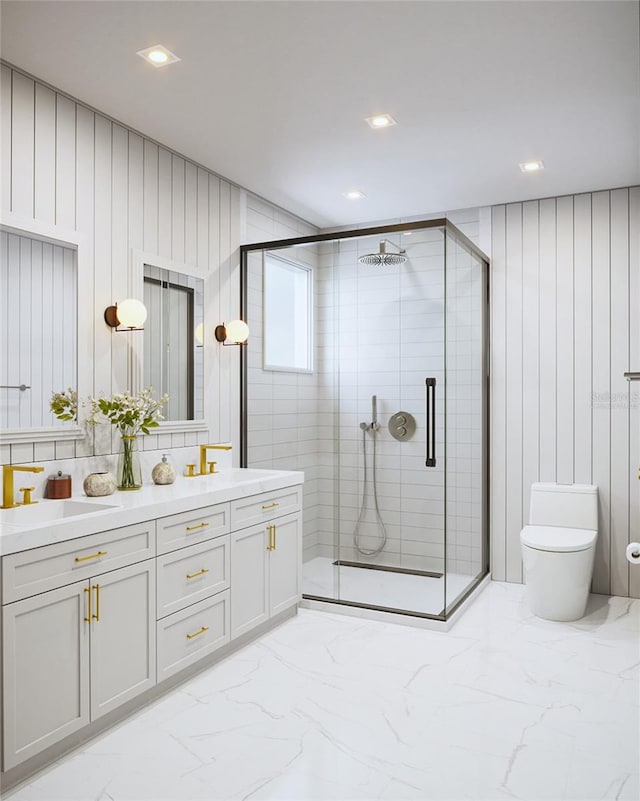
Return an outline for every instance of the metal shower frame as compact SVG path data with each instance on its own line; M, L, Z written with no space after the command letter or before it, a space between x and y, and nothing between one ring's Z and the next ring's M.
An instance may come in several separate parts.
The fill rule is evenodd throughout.
M481 261L483 273L483 283L486 293L483 309L483 365L484 387L483 446L483 484L482 488L483 504L481 572L452 606L447 606L446 587L447 565L446 529L444 547L444 608L442 614L436 615L324 597L302 594L302 598L327 603L362 608L445 622L455 610L460 607L490 572L489 506L490 502L489 432L490 414L489 351L489 319L490 287L489 258L459 228L445 217L426 220L355 229L330 231L308 236L259 242L240 246L240 317L247 322L248 308L248 255L256 251L275 250L316 243L428 229L441 229L444 233L445 270L446 262L447 234L453 237L458 244ZM246 348L240 348L240 467L247 467L248 457L248 354ZM446 520L446 484L445 480L444 504ZM446 338L444 348L446 365Z

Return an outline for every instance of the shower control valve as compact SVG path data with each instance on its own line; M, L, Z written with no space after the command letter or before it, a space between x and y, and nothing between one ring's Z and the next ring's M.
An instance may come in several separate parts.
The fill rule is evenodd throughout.
M389 430L391 434L396 440L401 441L410 439L416 431L416 422L414 416L407 412L401 411L392 416L389 421Z

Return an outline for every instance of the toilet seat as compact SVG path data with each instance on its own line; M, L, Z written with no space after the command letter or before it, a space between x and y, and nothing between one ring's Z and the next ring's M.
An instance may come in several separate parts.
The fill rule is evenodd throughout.
M597 531L563 527L526 525L521 532L521 540L522 544L537 550L552 552L577 552L587 550L594 545L597 537Z

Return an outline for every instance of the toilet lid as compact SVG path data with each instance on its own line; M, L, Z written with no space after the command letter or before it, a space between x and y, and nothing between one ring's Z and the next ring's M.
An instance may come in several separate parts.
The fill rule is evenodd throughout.
M529 525L524 527L521 532L521 541L523 545L539 550L557 552L572 552L586 550L593 546L597 537L597 531L562 527L542 526Z

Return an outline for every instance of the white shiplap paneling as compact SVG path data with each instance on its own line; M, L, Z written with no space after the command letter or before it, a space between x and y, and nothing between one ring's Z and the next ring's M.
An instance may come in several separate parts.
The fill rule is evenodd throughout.
M106 395L127 388L142 353L134 335L114 334L103 322L104 307L129 295L136 284L131 275L132 251L139 250L196 266L206 282L207 303L205 325L208 331L221 321L220 314L238 316L238 246L245 238L242 210L247 194L203 168L5 65L1 65L0 124L0 165L2 169L2 212L76 231L92 255L81 301L92 309L93 329L80 331L78 353L83 364L93 364L92 392ZM211 340L205 343L207 370L205 416L212 429L201 437L238 441L238 349L222 348ZM119 445L108 427L100 427L78 442L46 443L38 447L38 459L108 454ZM178 447L186 443L184 434L161 434L145 438L145 447ZM10 446L8 462L34 459L32 444ZM43 281L41 292L42 315L51 314L51 288ZM3 358L9 346L3 341ZM43 375L43 382L57 380Z
M499 206L492 209L492 500L491 523L494 578L520 582L519 531L528 518L527 500L533 480L591 483L599 485L600 517L593 586L595 591L640 597L640 579L635 568L630 569L623 553L630 539L640 539L640 492L636 475L640 459L640 394L637 384L627 384L623 377L624 370L640 370L640 264L640 187Z

